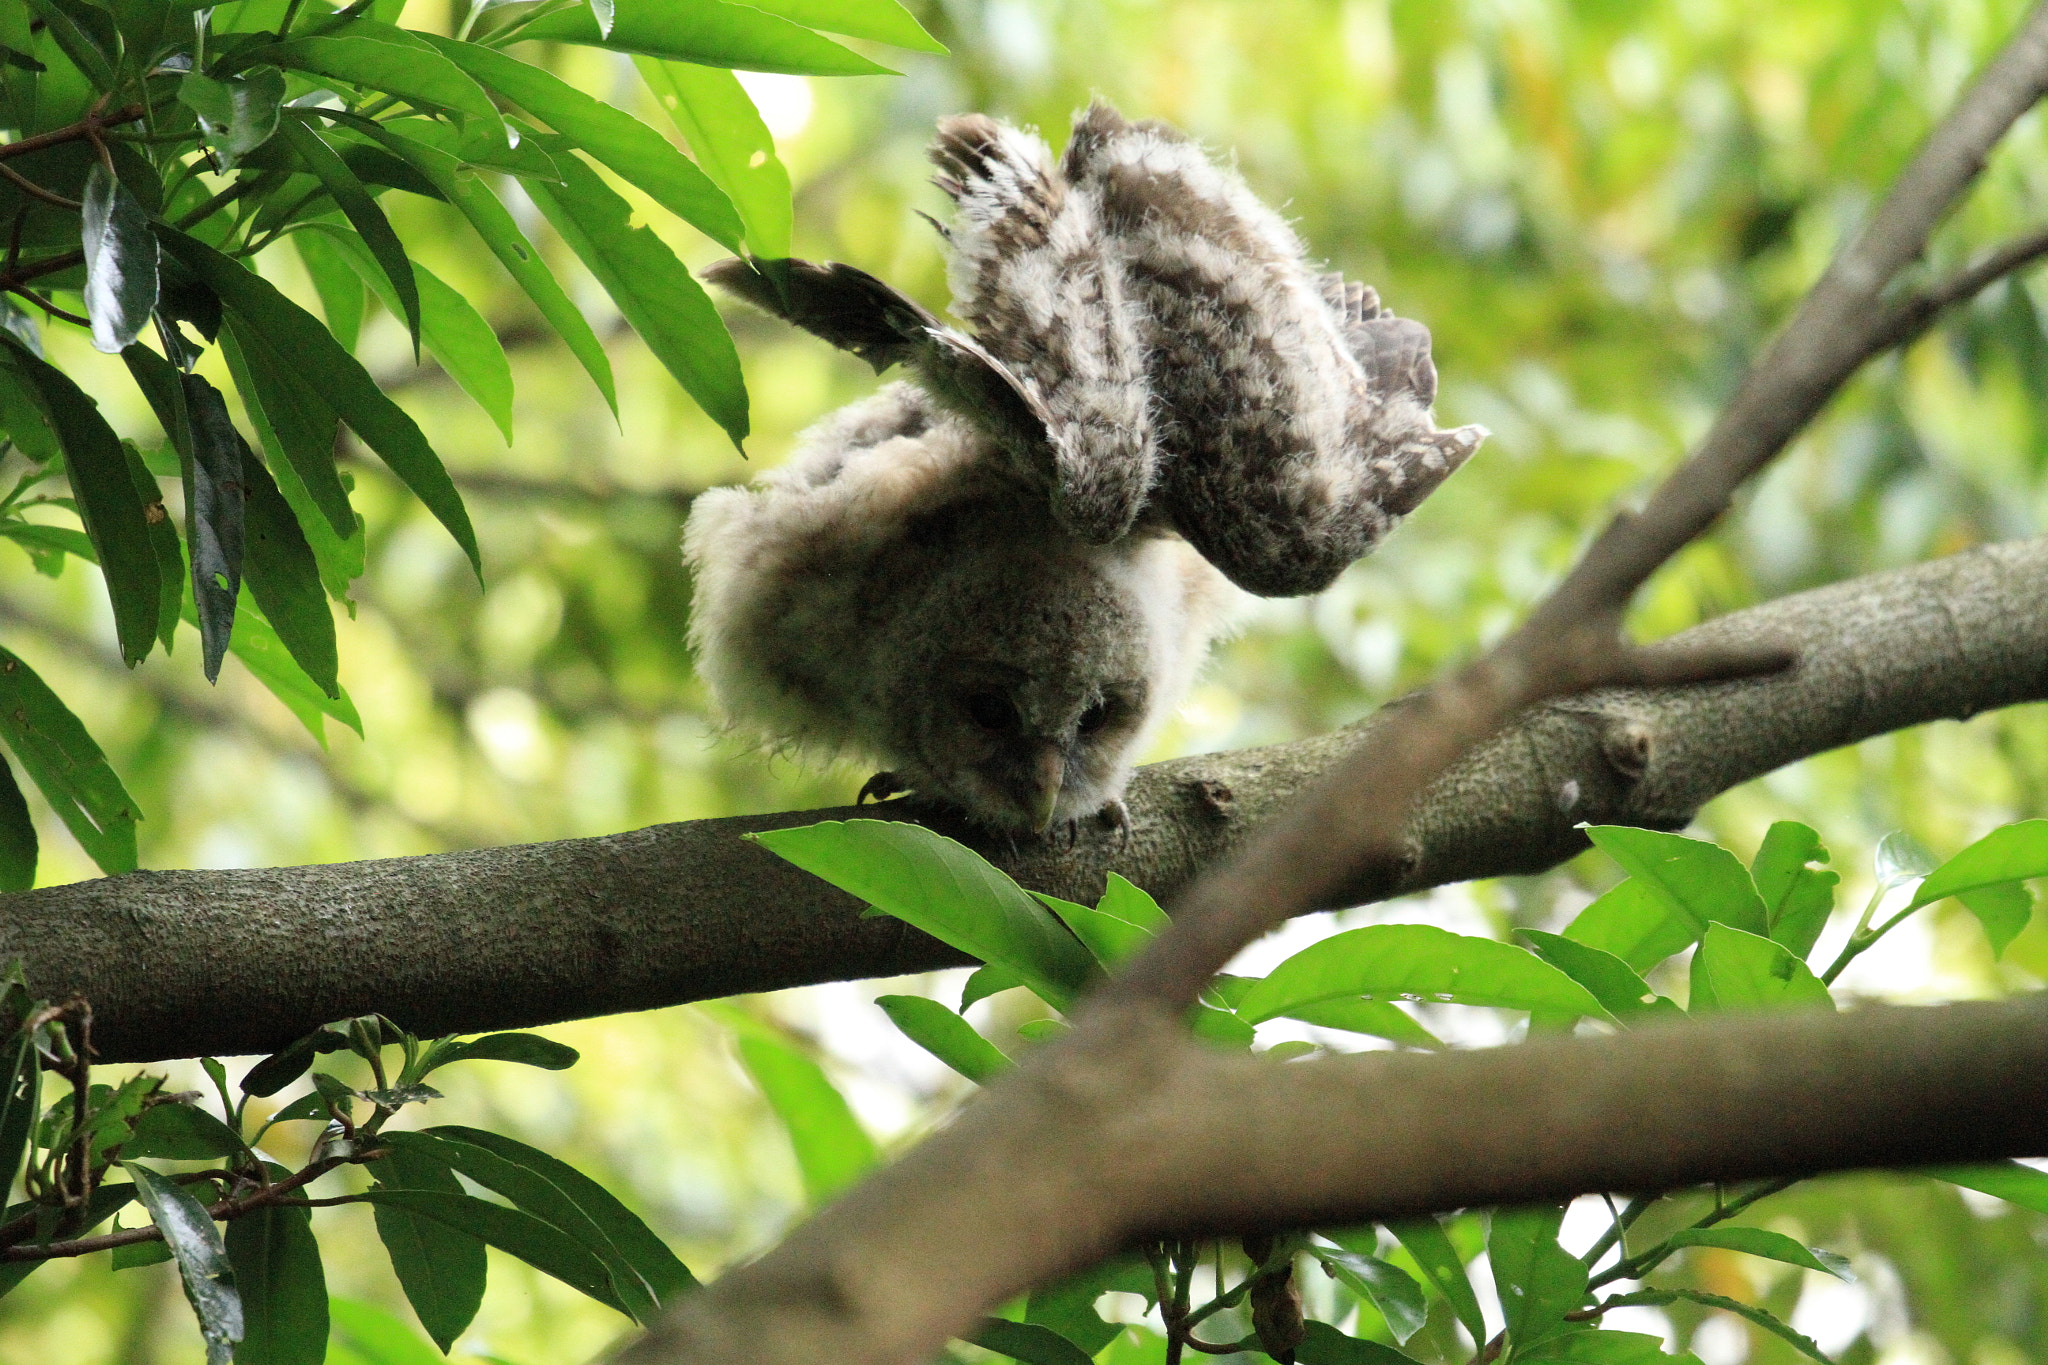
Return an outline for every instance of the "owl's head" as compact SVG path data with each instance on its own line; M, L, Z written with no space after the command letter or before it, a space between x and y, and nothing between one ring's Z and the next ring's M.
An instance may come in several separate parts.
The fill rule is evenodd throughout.
M891 764L924 795L957 807L991 829L1044 832L1058 822L1092 815L1121 796L1137 752L1173 683L1159 671L1179 650L1170 623L1181 610L1175 585L1149 570L1142 551L1103 549L1065 540L1042 521L1027 535L968 516L950 525L907 634L887 656L900 661L887 682L890 731L883 739Z

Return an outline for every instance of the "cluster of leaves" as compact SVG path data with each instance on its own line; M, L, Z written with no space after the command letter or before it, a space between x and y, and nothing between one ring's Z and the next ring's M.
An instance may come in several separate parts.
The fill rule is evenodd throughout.
M575 1063L576 1051L529 1033L421 1040L373 1014L325 1026L251 1068L234 1098L224 1066L208 1057L219 1117L199 1092L168 1093L159 1076L140 1074L114 1086L89 1080L90 1010L81 1002L35 1001L16 968L1 990L0 1174L20 1175L26 1200L7 1209L0 1225L0 1295L50 1259L108 1251L116 1269L174 1259L213 1361L251 1365L319 1365L327 1359L331 1314L311 1208L368 1203L399 1283L429 1336L445 1352L470 1323L486 1289L486 1247L497 1247L640 1322L696 1281L665 1244L615 1198L571 1166L511 1138L459 1125L389 1132L384 1125L405 1106L440 1098L425 1079L441 1067L464 1060L499 1060L559 1071ZM323 1121L304 1163L294 1172L274 1160L262 1144L276 1124ZM377 1343L417 1339L368 1309L350 1308L359 1352L372 1359L404 1350ZM374 1182L358 1192L308 1198L312 1182L345 1166L366 1166ZM360 1089L329 1070L312 1071L318 1057L338 1052L362 1059L375 1083ZM272 1096L304 1077L311 1088L255 1121L248 1101ZM71 1082L45 1110L39 1093L45 1071ZM123 1230L116 1215L134 1200L148 1220ZM459 1176L503 1197L504 1204L467 1193ZM395 1046L403 1056L396 1074L387 1071L384 1052ZM114 1232L88 1235L112 1217Z
M1806 963L1834 909L1838 878L1815 831L1794 821L1774 824L1749 866L1715 843L1628 827L1590 827L1591 840L1629 875L1556 933L1523 930L1527 948L1420 924L1383 924L1334 933L1293 955L1262 978L1218 976L1190 1019L1194 1033L1224 1047L1257 1048L1257 1027L1282 1017L1425 1049L1444 1045L1399 1003L1419 1001L1526 1011L1531 1032L1574 1029L1582 1019L1621 1029L1731 1010L1835 1008L1826 983L1910 914L1953 896L1976 914L1999 953L2033 913L2026 879L2048 875L2048 819L2003 826L1938 865L1898 835L1879 850L1877 889L1831 963L1818 974ZM1400 1348L1457 1349L1447 1322L1420 1342L1437 1300L1488 1360L1623 1365L1669 1361L1659 1338L1603 1328L1602 1316L1618 1308L1689 1301L1737 1314L1823 1363L1815 1344L1761 1308L1692 1288L1604 1288L1641 1281L1684 1247L1717 1247L1845 1276L1842 1259L1762 1228L1722 1225L1793 1181L1713 1192L1711 1206L1642 1245L1628 1235L1655 1208L1662 1227L1681 1203L1653 1195L1630 1200L1588 1252L1575 1257L1558 1244L1563 1207L1526 1208L1298 1234L1234 1251L1190 1242L1165 1243L1029 1297L1015 1321L990 1319L974 1342L1029 1365L1179 1361L1184 1349L1260 1352L1309 1365L1401 1365L1414 1359ZM926 997L886 996L877 1002L905 1035L970 1081L985 1082L1011 1065L1011 1057L962 1017L973 1002L1019 986L1061 1012L1168 923L1152 897L1115 874L1093 908L1026 891L969 849L913 824L852 820L752 835L772 851L985 963L967 981L958 1010ZM830 1161L845 1112L815 1098L822 1072L800 1085L768 1078L744 1040L741 1054L790 1128L807 1175ZM2048 1212L2048 1174L2010 1163L1935 1171L1942 1178ZM1299 1263L1318 1265L1340 1288L1338 1321L1358 1308L1355 1336L1326 1321L1304 1321L1291 1277ZM1109 1290L1140 1294L1159 1311L1166 1337L1104 1321L1094 1303ZM1464 1266L1483 1252L1489 1260L1504 1329L1492 1335ZM1646 976L1690 949L1685 1006L1652 988ZM1214 1257L1213 1298L1191 1302L1196 1265ZM1262 1049L1279 1061L1322 1050L1297 1038ZM1192 1335L1212 1318L1240 1328L1233 1342ZM1027 1044L1066 1027L1044 1018L1019 1030ZM1872 923L1891 895L1917 882L1903 906Z
M122 655L132 667L194 626L210 680L231 651L319 736L326 716L362 728L340 685L332 608L364 568L364 530L334 450L342 423L419 498L482 573L476 538L459 493L424 434L351 355L372 293L511 438L512 375L494 331L460 293L411 258L381 201L393 190L449 204L566 345L616 415L614 378L601 341L493 186L500 177L530 198L683 388L739 443L749 424L737 353L704 290L599 167L733 252L789 254L790 188L766 129L731 69L835 75L886 71L819 30L934 51L937 46L894 0L671 6L655 0L477 0L453 37L396 26L401 0L243 0L215 7L184 0L34 0L0 8L0 173L0 215L9 245L0 272L0 439L28 465L0 501L0 529L53 575L71 555L102 569ZM78 720L16 657L0 660L0 731L20 763L103 870L134 868L136 807ZM49 358L22 300L87 331L98 351L119 354L166 435L154 451L120 439L82 386ZM529 42L579 44L626 52L696 158L654 128L505 49ZM0 891L30 884L37 847L12 770L0 764ZM288 239L318 291L323 320L257 273L254 258ZM217 345L255 439L238 428L222 392L193 368ZM180 481L183 527L167 512L160 477ZM61 475L68 497L33 492Z

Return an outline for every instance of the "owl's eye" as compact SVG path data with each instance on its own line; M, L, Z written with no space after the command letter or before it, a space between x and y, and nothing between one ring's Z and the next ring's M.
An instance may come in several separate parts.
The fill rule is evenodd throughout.
M1012 730L1020 723L1020 716L1011 701L1000 693L989 691L980 691L966 695L963 703L969 717L976 725L985 730L996 732Z
M1083 712L1078 721L1079 732L1084 735L1091 735L1101 730L1107 723L1111 715L1111 708L1107 699L1096 703Z

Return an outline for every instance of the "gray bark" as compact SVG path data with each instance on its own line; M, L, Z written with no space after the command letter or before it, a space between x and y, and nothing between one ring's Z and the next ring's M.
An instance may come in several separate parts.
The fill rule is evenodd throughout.
M1378 717L1351 730L1278 746L1179 760L1142 769L1132 787L1130 840L1085 830L1078 845L988 842L937 813L897 804L678 823L600 838L334 865L244 870L144 872L18 894L0 911L0 959L20 954L39 993L92 1000L97 1044L108 1061L269 1051L324 1021L378 1009L422 1034L515 1027L816 982L897 974L957 963L960 956L892 919L860 919L858 903L740 838L744 832L861 815L920 818L974 845L1028 886L1091 902L1112 867L1167 901L1329 768ZM1682 688L1592 694L1536 708L1456 765L1430 791L1411 821L1411 860L1368 876L1358 899L1549 867L1583 848L1580 821L1679 827L1711 796L1789 762L1882 732L2048 697L2048 537L1978 550L1789 597L1688 631L1673 644L1786 640L1800 648L1800 664L1781 676Z

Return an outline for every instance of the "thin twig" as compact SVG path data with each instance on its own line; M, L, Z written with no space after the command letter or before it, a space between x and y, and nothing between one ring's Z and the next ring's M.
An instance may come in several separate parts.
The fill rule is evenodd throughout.
M24 285L0 282L0 289L23 296L41 308L48 315L84 327L91 327L90 319L58 307L47 298Z
M144 104L136 103L127 106L108 116L94 112L72 124L37 135L0 145L0 160L5 160L75 141L93 139L101 129L120 125L142 119L146 111Z
M48 190L8 166L4 161L0 161L0 174L30 196L54 206L72 211L82 210L82 204Z

